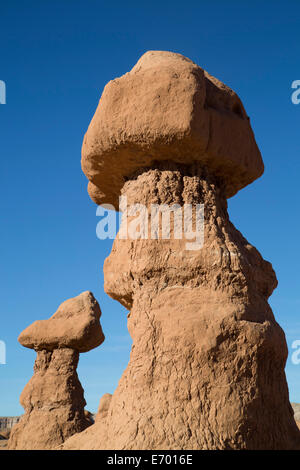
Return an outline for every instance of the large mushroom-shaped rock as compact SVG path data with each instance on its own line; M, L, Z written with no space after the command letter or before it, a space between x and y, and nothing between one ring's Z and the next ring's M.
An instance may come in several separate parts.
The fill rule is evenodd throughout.
M272 267L230 222L227 210L227 198L262 174L263 166L248 119L240 101L234 92L184 57L166 52L149 52L143 56L131 72L109 83L106 87L83 143L83 169L90 180L89 193L97 203L115 203L119 195L126 196L128 207L147 207L146 219L152 219L152 206L168 208L175 203L184 212L190 205L196 210L204 204L204 244L197 249L188 249L185 237L175 238L175 226L171 229L169 238L129 237L132 211L124 209L129 216L104 265L105 291L129 309L128 326L133 342L129 363L112 398L103 401L104 414L100 410L94 425L63 443L66 449L300 449L300 434L293 416L284 369L288 352L284 333L275 320L267 300L278 283ZM124 236L126 225L129 232Z
M35 449L53 449L61 444L68 438L74 434L82 431L92 424L84 409L85 405L84 392L76 372L80 352L86 352L101 344L105 339L99 321L101 314L99 305L91 292L85 292L80 295L64 302L50 319L36 322L21 333L19 340L22 345L37 350L37 358L35 363L33 376L22 392L19 403L25 408L25 413L17 425L13 428L8 445L9 449L20 449L24 450Z
M263 174L264 166L250 124L249 119L239 98L235 92L182 55L163 51L150 51L143 55L130 72L109 82L105 88L96 111L84 139L82 150L82 169L90 181L88 190L93 200L98 204L109 203L117 207L119 194L126 179L137 170L151 166L153 162L169 160L186 164L196 162L206 166L223 181L226 196L231 197L239 190Z

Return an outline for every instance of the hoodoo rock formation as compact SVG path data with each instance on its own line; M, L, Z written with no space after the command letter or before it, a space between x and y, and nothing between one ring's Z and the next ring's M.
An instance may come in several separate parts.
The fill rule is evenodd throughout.
M48 320L37 321L23 331L19 337L19 341L23 346L37 350L37 357L34 368L34 375L21 393L20 401L26 412L12 430L8 445L9 449L27 450L32 449L53 449L61 444L68 438L74 434L82 431L92 424L91 420L84 410L85 402L84 393L76 372L80 352L85 352L96 347L104 341L104 337L99 320L101 315L100 307L91 292L85 292L62 303L56 313Z
M104 266L106 292L129 310L128 326L133 342L129 363L112 397L103 397L95 424L64 442L63 449L300 449L300 434L293 417L284 370L287 357L287 347L284 333L275 320L267 300L278 283L271 266L231 223L227 211L227 199L263 174L263 163L246 113L238 96L230 89L185 57L169 52L147 52L129 73L108 83L83 142L82 167L89 180L89 193L95 202L116 204L120 195L126 196L128 205L142 204L150 210L152 204L181 206L204 204L204 244L200 250L187 250L185 238L155 239L132 239L118 236Z
M112 396L111 394L107 393L102 396L99 404L98 411L95 418L95 421L103 420L107 415L109 408Z

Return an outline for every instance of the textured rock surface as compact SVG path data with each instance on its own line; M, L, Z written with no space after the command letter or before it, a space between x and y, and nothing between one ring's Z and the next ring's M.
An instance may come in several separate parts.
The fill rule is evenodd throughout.
M10 435L11 429L12 428L7 428L9 429L5 429L2 431L1 432L0 436L4 439L8 439Z
M288 352L284 333L274 318L267 300L278 283L272 267L231 223L228 216L226 199L262 174L263 164L244 108L234 92L189 60L179 55L166 52L149 52L143 56L131 72L109 83L105 88L95 115L85 136L82 152L82 168L90 180L89 193L96 203L116 203L120 193L127 198L128 205L143 204L150 210L152 204L205 205L204 246L197 250L187 250L186 239L124 239L117 237L104 267L106 293L129 309L128 327L133 343L129 363L112 398L102 398L95 424L83 432L68 439L62 447L68 449L300 449L300 434L293 416L284 369Z
M97 204L110 203L118 208L118 197L125 180L137 169L150 166L154 161L170 160L181 163L201 162L223 179L226 196L231 197L240 189L253 181L263 173L263 163L247 115L239 98L235 92L190 60L179 54L163 51L150 51L143 55L133 69L124 75L109 82L104 90L94 117L85 136L82 149L82 169L90 181L88 189L91 197Z
M294 412L294 416L296 421L300 422L300 403L292 403L292 405Z
M100 401L98 411L95 420L95 422L102 420L107 416L110 404L111 403L112 395L108 393L107 393L102 396Z
M9 443L9 449L52 449L64 442L66 438L85 429L89 424L84 413L85 400L83 391L76 372L79 357L79 353L68 348L51 351L38 351L34 369L34 375L21 394L20 402L26 412L20 421L13 429Z
M267 300L278 283L272 267L230 222L227 211L226 194L223 181L211 174L211 170L198 165L186 166L171 163L143 171L125 183L122 192L128 199L128 204L141 203L149 207L152 203L163 204L205 203L205 241L202 249L195 251L186 250L186 240L115 240L110 256L106 259L104 268L106 292L129 309L128 326L133 342L129 363L102 419L100 415L93 426L65 442L63 449L300 449L300 434L293 416L284 369L288 352L284 333L275 320Z
M91 292L87 291L76 297L67 300L61 304L56 312L50 319L37 321L25 329L20 335L18 339L21 344L26 347L37 350L41 350L45 349L49 351L55 349L68 347L81 352L86 352L100 345L104 340L104 336L99 321L101 314L99 305Z
M7 440L3 439L4 440L0 440L0 451L5 450L6 450L7 446Z
M35 346L37 350L37 356L34 367L34 375L24 389L20 398L20 402L25 412L18 424L13 427L8 444L9 449L33 450L38 449L53 449L62 443L69 437L84 430L93 423L90 414L83 410L86 404L83 390L76 371L79 358L79 350L90 350L93 344L99 344L104 338L99 320L101 314L100 307L90 292L64 302L54 316L48 321L34 323L32 328L26 329L24 334L20 336L21 341L29 347ZM69 347L61 347L61 344L78 345L78 350ZM45 333L41 326L45 325ZM93 341L92 334L96 334ZM78 325L73 326L78 321ZM59 345L59 349L54 347Z

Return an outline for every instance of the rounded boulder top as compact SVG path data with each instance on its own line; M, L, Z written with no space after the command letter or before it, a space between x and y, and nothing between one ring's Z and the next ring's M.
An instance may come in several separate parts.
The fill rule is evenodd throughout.
M98 204L111 204L118 208L118 198L124 182L138 170L152 166L159 162L167 160L185 164L192 164L196 162L206 167L221 180L225 188L226 197L230 197L262 175L264 166L249 120L241 101L235 92L189 59L180 54L164 51L149 51L144 54L130 72L109 82L105 87L97 109L85 135L82 148L82 169L89 180L88 191L92 199Z
M100 345L104 340L104 335L100 323L101 310L98 303L91 292L87 291L75 297L64 301L52 317L46 320L42 320L36 321L21 333L18 340L23 346L37 351L44 349L50 351L62 348L70 348L82 352L86 352Z

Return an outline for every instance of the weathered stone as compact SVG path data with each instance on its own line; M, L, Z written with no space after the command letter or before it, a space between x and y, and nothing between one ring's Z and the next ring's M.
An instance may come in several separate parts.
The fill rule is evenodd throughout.
M258 252L229 221L224 186L210 171L198 165L190 166L169 164L144 171L124 184L122 194L127 196L128 204L141 203L147 206L173 202L181 205L203 203L205 208L205 235L203 248L196 251L186 250L186 240L122 240L117 238L104 266L106 292L129 309L128 326L133 342L130 361L111 400L107 414L82 434L74 436L63 445L66 449L300 449L300 434L293 417L284 370L288 352L284 333L275 320L267 300L278 283L271 264L263 259Z
M22 332L18 339L21 344L28 348L35 349L36 351L45 349L49 351L59 348L71 348L80 352L86 352L100 345L104 340L104 336L99 321L101 314L100 308L98 303L91 292L87 291L76 297L69 299L62 303L53 316L49 319L36 321Z
M101 410L94 425L63 443L65 449L300 449L300 434L293 416L284 369L288 352L284 333L275 320L267 300L278 283L272 267L229 221L226 199L263 174L263 164L244 108L234 92L183 56L166 52L149 52L143 56L131 72L109 83L105 88L97 110L84 139L82 154L82 168L90 181L89 192L95 202L117 204L118 195L126 196L129 206L138 203L147 207L149 215L152 204L181 206L204 204L204 243L201 249L188 250L185 238L175 239L171 230L171 239L136 239L117 237L104 266L105 291L129 310L128 327L133 343L129 363L109 403L101 417Z
M8 444L8 448L20 450L53 449L60 445L68 438L74 434L82 431L94 423L90 414L84 410L86 404L83 390L76 371L79 358L79 351L87 351L99 344L105 339L99 321L101 313L99 305L90 292L86 292L63 303L51 319L37 322L23 332L20 336L20 341L24 346L37 349L37 357L35 363L33 376L22 392L20 402L25 411L18 424L13 427Z
M98 411L96 417L95 422L105 419L107 416L108 412L112 397L112 395L108 393L105 393L101 398L99 405Z
M82 149L82 169L90 181L88 189L91 198L98 204L109 203L118 208L118 196L125 181L138 169L151 166L155 161L171 160L179 163L190 164L196 161L205 165L224 181L225 195L230 198L239 190L263 174L264 166L251 128L249 119L239 98L235 92L194 63L182 55L164 51L150 51L143 55L130 72L109 82L105 87L97 109L85 136Z
M84 413L85 400L83 391L76 372L80 352L67 348L52 351L38 351L34 369L34 375L21 394L20 401L25 411L19 423L13 428L9 442L9 449L33 450L38 449L52 449L64 442L66 438L85 429L89 424Z

